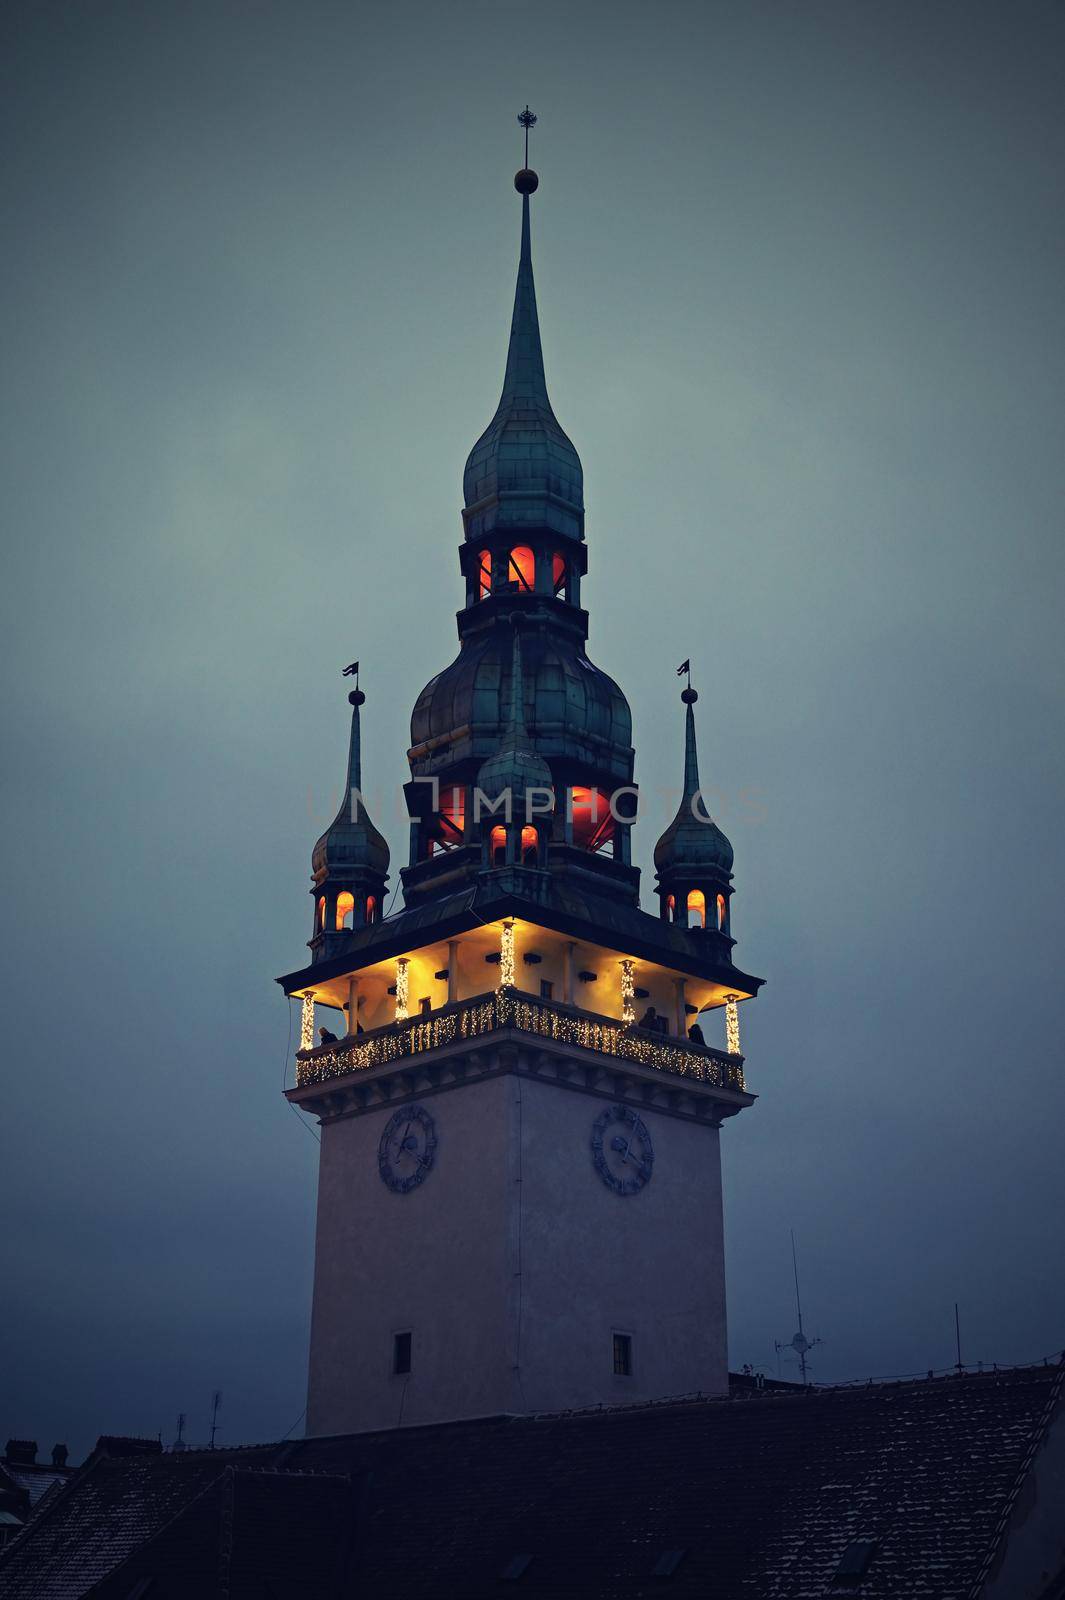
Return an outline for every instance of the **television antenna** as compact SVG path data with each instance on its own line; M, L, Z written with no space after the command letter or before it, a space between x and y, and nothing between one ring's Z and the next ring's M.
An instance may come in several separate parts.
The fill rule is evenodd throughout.
M215 1440L218 1423L217 1419L222 1399L222 1394L220 1390L216 1390L213 1394L212 1399L212 1418L211 1423L209 1448L213 1450L215 1447Z
M172 1447L173 1452L179 1453L184 1452L187 1448L187 1444L184 1438L184 1431L186 1424L186 1413L179 1413L177 1419L177 1434Z
M810 1351L823 1342L820 1338L808 1339L804 1331L797 1268L797 1260L794 1230L791 1229L791 1248L792 1252L798 1328L792 1339L785 1344L775 1340L775 1348L779 1356L782 1351L791 1350L798 1358L802 1383L805 1387L808 1382L807 1358Z

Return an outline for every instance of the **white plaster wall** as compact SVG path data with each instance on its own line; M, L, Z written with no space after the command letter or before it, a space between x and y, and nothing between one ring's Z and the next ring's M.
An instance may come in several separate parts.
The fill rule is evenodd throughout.
M514 1073L417 1096L436 1121L438 1145L433 1170L417 1189L397 1196L379 1178L378 1143L393 1106L323 1126L307 1430L311 1434L353 1431L513 1411L551 1410L727 1390L727 1374L719 1136L713 1128L642 1110L655 1150L654 1175L639 1194L621 1197L605 1186L594 1168L590 1146L592 1123L610 1101L571 1087ZM633 1335L636 1370L630 1379L613 1375L612 1335L615 1330ZM412 1371L408 1378L391 1375L393 1333L408 1329L413 1333Z
M378 1144L393 1107L323 1125L322 1136L307 1424L308 1435L343 1432L494 1413L507 1409L509 1382L506 1297L510 1282L505 1254L504 1174L508 1159L504 1080L494 1079L417 1097L435 1119L438 1144L433 1168L423 1183L407 1194L396 1194L385 1186L378 1171ZM393 1333L412 1330L412 1373L406 1378L391 1375Z
M530 1078L507 1079L512 1119L520 1123L520 1319L519 1408L545 1410L657 1398L699 1390L710 1394L728 1390L719 1132L648 1110L640 1112L653 1141L655 1157L651 1180L636 1195L620 1196L605 1185L594 1168L590 1146L592 1123L610 1102ZM630 1379L613 1376L612 1333L629 1332L634 1340L634 1373Z

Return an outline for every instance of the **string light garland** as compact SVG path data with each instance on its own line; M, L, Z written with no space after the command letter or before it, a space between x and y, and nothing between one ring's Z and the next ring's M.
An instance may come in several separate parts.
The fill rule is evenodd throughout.
M500 962L499 989L512 988L515 983L514 935L514 926L512 922L505 922L502 928L500 954Z
M726 1029L726 1047L729 1055L739 1055L741 1051L737 1001L735 996L729 996L726 1001L725 1011Z
M621 975L622 1021L626 1026L630 1026L636 1021L635 1000L635 962L629 958L625 958L620 961Z
M501 992L458 1003L431 1017L407 1019L360 1037L357 1043L328 1046L296 1057L296 1086L300 1088L329 1081L503 1029L513 1029L664 1072L741 1092L745 1089L742 1058L690 1045L679 1039L661 1041L610 1018L576 1014L571 1008L510 992Z
M409 1014L409 984L408 959L404 957L397 960L395 994L395 1019L397 1023L407 1021Z
M314 1046L314 991L309 991L302 996L301 1025L301 1050L307 1050Z

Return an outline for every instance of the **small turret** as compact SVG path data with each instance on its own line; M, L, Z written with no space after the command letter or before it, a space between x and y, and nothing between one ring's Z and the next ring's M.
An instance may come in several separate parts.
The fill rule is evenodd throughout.
M659 840L653 852L662 919L685 926L715 932L729 938L729 906L734 856L732 846L722 830L710 818L701 796L693 706L699 697L690 684L680 695L686 708L684 779L683 794L676 816Z
M389 846L366 812L362 797L360 710L366 695L357 687L348 696L352 711L346 785L341 807L332 824L315 844L312 854L312 892L315 902L314 930L310 944L315 962L333 953L347 932L378 920L382 914L390 859Z

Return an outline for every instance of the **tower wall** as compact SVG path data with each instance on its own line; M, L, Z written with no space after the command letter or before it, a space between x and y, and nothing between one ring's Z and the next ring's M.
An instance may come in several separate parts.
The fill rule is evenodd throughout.
M640 1192L622 1196L606 1185L593 1163L592 1127L614 1097L496 1063L489 1076L328 1120L323 1123L308 1415L309 1434L355 1431L505 1412L530 1412L726 1391L727 1377L719 1134L713 1123L637 1105L654 1148L653 1173ZM379 1175L378 1144L398 1104L417 1104L432 1116L437 1143L431 1172L409 1193L393 1193ZM393 1338L398 1331L412 1334L410 1375L392 1374ZM632 1376L614 1375L613 1333L631 1338Z

